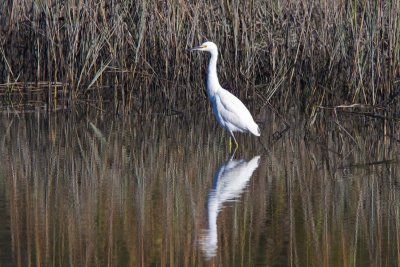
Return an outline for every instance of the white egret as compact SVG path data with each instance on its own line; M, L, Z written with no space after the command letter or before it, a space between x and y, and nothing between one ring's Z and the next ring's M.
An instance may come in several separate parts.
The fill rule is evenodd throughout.
M197 50L200 51L205 51L210 53L207 75L207 90L208 96L212 104L214 114L219 124L229 132L234 141L237 149L238 145L233 133L236 131L241 132L250 132L256 136L260 136L260 130L246 106L235 96L220 85L217 74L217 67L218 49L215 43L211 42L205 42L200 46L192 48L191 51ZM229 145L231 149L231 141Z

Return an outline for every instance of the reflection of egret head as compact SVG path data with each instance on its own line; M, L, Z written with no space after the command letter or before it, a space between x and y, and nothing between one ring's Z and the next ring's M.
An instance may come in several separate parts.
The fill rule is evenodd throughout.
M210 259L216 255L218 237L217 236L217 218L218 214L221 209L224 202L234 200L238 198L245 188L253 173L257 168L259 166L260 156L256 156L251 161L229 159L222 164L216 172L214 176L213 187L210 191L207 204L208 208L208 229L204 231L204 234L201 239L201 247L205 254L206 259Z

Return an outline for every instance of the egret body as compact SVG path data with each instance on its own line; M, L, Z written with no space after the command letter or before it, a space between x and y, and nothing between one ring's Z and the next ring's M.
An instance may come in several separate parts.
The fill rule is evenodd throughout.
M207 94L212 104L213 112L218 122L223 128L227 130L234 141L237 149L238 145L233 133L236 131L241 132L250 132L256 136L260 136L260 130L258 126L255 122L251 114L244 104L235 96L233 94L221 87L217 74L217 69L218 49L215 43L211 42L204 42L201 46L192 48L191 51L196 50L209 52L210 56L207 73Z

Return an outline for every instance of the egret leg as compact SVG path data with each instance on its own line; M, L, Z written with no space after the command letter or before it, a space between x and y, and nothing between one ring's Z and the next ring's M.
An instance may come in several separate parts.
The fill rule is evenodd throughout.
M229 141L229 151L231 154L232 150L232 139L234 140L235 144L235 152L238 147L238 144L234 136L232 131L229 131L229 132L231 136L230 140Z
M230 160L232 160L237 150L237 147L235 147L232 153L231 148L229 152L231 156L230 155Z
M238 146L238 142L237 142L235 137L234 136L232 132L232 137L235 143L235 148L237 149L239 145Z

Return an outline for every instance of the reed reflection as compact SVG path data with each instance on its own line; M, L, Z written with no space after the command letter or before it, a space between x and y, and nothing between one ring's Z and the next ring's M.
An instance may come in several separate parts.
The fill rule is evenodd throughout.
M218 213L222 210L224 202L237 200L245 189L252 176L253 172L258 168L260 161L260 155L254 157L248 161L241 159L235 160L234 158L235 152L233 155L218 168L214 175L213 186L209 191L207 203L208 229L205 229L200 241L201 248L204 252L204 256L207 260L210 259L216 255L218 246L217 221Z
M193 117L190 125L174 116L160 117L126 117L115 119L113 115L101 117L89 113L83 117L61 114L46 116L31 114L21 114L17 117L0 117L0 258L0 266L272 266L399 266L400 252L400 166L399 162L400 147L397 141L389 142L374 134L372 125L365 130L350 120L342 122L341 126L352 131L354 139L339 131L326 132L325 124L319 123L320 130L313 130L304 135L304 122L300 120L279 142L271 142L268 146L268 156L226 158L226 149L221 149L225 137L217 126L209 123L210 117ZM256 155L259 148L249 139L249 145L240 149L242 155ZM272 123L268 129L277 129L278 125ZM227 203L239 198L241 202ZM272 131L263 136L273 136Z

